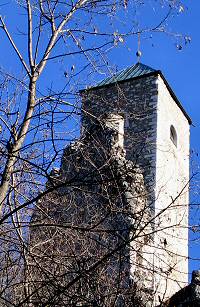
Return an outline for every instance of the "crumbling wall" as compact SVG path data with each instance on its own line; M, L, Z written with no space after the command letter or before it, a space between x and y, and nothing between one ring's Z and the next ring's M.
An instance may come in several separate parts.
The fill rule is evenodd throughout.
M109 114L100 120L96 120L85 132L81 139L67 147L64 151L60 171L55 173L49 186L64 183L61 187L45 197L39 204L32 221L32 225L43 222L48 227L34 227L31 232L31 248L30 253L34 255L31 270L35 271L32 282L34 285L34 275L39 276L44 284L44 270L50 266L53 273L50 284L38 294L38 299L48 300L48 297L55 294L52 282L53 277L64 288L74 279L82 273L80 280L70 288L71 299L82 304L87 301L99 303L103 306L110 306L116 301L117 306L132 306L133 302L137 306L147 306L151 304L152 294L152 278L149 255L150 255L151 237L152 230L149 222L151 214L146 201L147 197L142 173L139 167L131 161L126 159L125 151L123 147L123 133L116 122L123 120L121 116ZM70 304L70 298L61 296L65 303ZM33 267L39 260L41 268ZM100 262L96 269L91 269L98 261ZM58 306L63 306L60 302ZM48 224L52 225L49 229Z

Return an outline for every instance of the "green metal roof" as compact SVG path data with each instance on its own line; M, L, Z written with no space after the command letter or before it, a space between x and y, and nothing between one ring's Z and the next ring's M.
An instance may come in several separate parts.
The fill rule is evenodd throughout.
M98 87L110 84L117 82L119 82L130 79L139 77L140 76L155 72L158 71L148 66L141 63L138 63L130 67L124 69L112 76L105 79L98 83L96 87Z
M160 70L156 70L148 66L141 63L138 63L130 67L124 69L118 72L114 75L110 77L108 77L97 84L97 85L87 89L80 91L82 92L99 89L97 88L101 87L108 86L118 82L122 82L130 79L139 78L146 75L160 75L164 82L173 99L174 99L179 108L180 108L190 124L192 124L192 122L190 118L184 109L168 83L164 76Z

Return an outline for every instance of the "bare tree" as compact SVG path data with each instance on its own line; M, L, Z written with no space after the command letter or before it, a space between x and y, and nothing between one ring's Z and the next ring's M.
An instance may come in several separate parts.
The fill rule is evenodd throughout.
M98 74L114 74L113 66L109 62L109 52L133 36L140 33L155 32L165 32L166 21L175 12L179 12L184 9L180 1L152 1L159 11L160 5L165 7L158 23L144 24L139 27L136 13L142 6L141 1L93 1L89 0L69 1L28 0L12 2L9 6L21 14L18 32L20 39L15 35L8 17L2 14L0 18L1 35L8 43L19 63L11 72L2 66L0 88L1 97L0 116L1 127L0 142L1 163L0 167L1 251L1 304L8 306L28 306L32 303L38 306L61 306L61 302L67 306L76 306L80 304L88 306L110 306L123 301L131 304L136 301L141 302L134 293L135 285L129 285L130 280L125 278L129 265L127 258L131 251L137 252L137 263L143 263L140 253L144 239L147 244L153 231L151 227L152 220L146 200L145 187L138 191L132 197L136 203L142 200L138 211L129 212L127 201L127 194L131 185L136 182L140 169L124 160L123 153L111 152L110 145L105 142L103 131L101 139L87 130L84 138L93 138L94 152L80 143L76 144L78 152L76 164L73 160L73 148L64 157L71 163L69 171L74 173L73 177L49 171L59 165L63 147L80 134L80 122L81 102L79 91L89 80L94 80ZM112 135L113 131L107 127L102 119L95 127L106 131ZM127 174L131 175L131 168L135 178L129 178L128 186L124 187L122 181ZM117 213L117 225L113 225L115 209ZM82 208L77 208L77 198L81 199ZM63 196L62 191L67 186L68 194ZM133 218L136 227L132 230ZM30 245L29 226L31 230L31 241ZM90 207L91 199L95 206ZM143 180L139 174L140 185ZM89 246L87 250L83 249L85 245ZM121 263L120 269L115 263ZM58 209L62 202L64 207ZM144 260L148 269L147 259ZM105 202L107 207L101 207ZM37 272L39 280L35 278Z

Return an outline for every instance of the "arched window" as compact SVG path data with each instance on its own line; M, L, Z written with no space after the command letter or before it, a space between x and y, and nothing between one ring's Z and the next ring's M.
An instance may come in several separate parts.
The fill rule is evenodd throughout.
M170 130L170 138L174 145L177 147L177 134L175 129L173 125L171 125Z

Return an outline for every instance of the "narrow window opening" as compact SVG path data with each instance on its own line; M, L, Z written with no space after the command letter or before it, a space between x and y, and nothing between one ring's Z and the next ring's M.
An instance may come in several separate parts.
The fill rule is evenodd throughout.
M175 129L173 125L171 125L170 130L170 138L174 145L177 147L177 134Z

